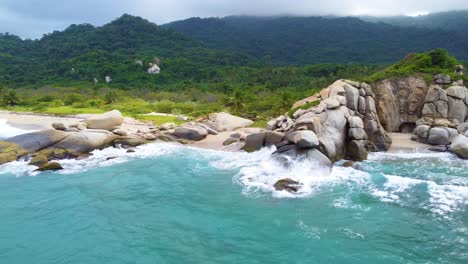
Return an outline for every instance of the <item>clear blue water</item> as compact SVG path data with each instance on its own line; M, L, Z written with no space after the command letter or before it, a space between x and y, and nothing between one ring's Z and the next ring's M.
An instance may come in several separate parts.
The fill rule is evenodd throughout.
M267 157L271 149L252 154L216 152L161 144L142 146L136 154L127 154L122 150L99 151L89 160L64 162L65 170L58 173L35 173L23 161L0 166L0 263L274 263L468 263L468 163L447 154L373 154L370 160L359 164L361 171L350 168L336 167L330 176L324 175L311 164L299 163L288 171ZM274 191L271 187L275 180L286 177L298 178L309 186L296 196ZM118 157L107 161L107 157Z

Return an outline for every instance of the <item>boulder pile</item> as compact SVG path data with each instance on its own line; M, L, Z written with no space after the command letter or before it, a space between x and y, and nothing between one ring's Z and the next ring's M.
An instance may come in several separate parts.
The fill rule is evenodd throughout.
M413 139L423 143L434 145L448 145L452 143L453 139L460 134L464 136L468 128L468 89L458 82L446 89L439 85L432 85L429 90L425 98L422 113L422 117L417 121Z
M240 128L244 128L249 126L253 124L253 121L243 118L239 117L223 112L219 113L214 113L210 114L207 118L203 118L195 122L190 122L186 123L181 126L174 129L171 134L177 138L192 141L199 141L205 139L209 135L216 135L221 132L226 132L233 131Z
M291 155L301 154L312 155L314 159L325 160L330 164L340 159L347 158L354 160L363 160L367 158L368 151L388 150L391 144L390 139L381 125L378 117L374 95L371 88L368 84L345 80L339 80L312 97L321 101L315 106L298 110L291 116L281 116L268 122L268 131L258 133L247 136L244 148L247 151L254 151L266 146L276 145L278 155L285 153ZM295 106L300 107L310 102L310 99L297 102Z

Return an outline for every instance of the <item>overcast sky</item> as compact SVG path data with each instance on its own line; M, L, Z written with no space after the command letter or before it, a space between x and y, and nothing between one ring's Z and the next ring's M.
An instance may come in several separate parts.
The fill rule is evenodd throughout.
M25 38L37 38L54 30L61 30L74 23L90 23L96 25L102 25L125 13L141 16L153 22L160 24L195 16L202 17L219 17L238 14L257 15L279 15L283 14L296 15L373 15L377 16L402 14L413 15L452 10L468 9L468 0L333 0L0 0L0 32L9 32Z

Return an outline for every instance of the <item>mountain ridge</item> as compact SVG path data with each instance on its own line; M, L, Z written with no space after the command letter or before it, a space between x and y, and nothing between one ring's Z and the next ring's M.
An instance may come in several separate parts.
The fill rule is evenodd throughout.
M245 16L231 16L223 18L194 18L170 23L163 26L185 34L202 42L209 47L221 49L225 48L245 53L260 59L271 56L274 63L281 64L338 63L356 62L365 63L390 63L395 61L409 53L428 51L437 48L444 48L463 60L468 60L468 37L459 34L455 31L414 27L397 26L381 22L375 23L366 21L356 17L279 17L261 18Z

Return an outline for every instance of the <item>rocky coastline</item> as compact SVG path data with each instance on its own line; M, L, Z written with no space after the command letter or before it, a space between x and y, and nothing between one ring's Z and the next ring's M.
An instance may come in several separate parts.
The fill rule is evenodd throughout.
M432 150L454 152L459 158L468 159L468 90L461 81L450 83L447 76L436 76L432 84L417 76L395 80L386 80L371 84L346 80L338 80L318 93L295 103L290 115L283 115L269 121L266 129L258 128L250 128L252 121L226 113L214 113L194 121L189 121L179 126L172 123L167 123L157 126L125 117L117 110L97 115L82 115L65 118L47 125L43 124L38 131L17 136L0 141L0 165L20 159L27 160L30 165L37 166L39 171L61 169L59 162L63 159L86 159L92 151L109 147L123 148L133 153L137 146L151 142L168 142L229 151L257 151L264 147L274 146L276 150L272 155L286 166L291 160L304 159L332 169L334 163L340 160L361 161L367 159L368 152L387 151L392 147L392 132L412 133L411 140L425 146L433 145ZM294 190L300 187L300 183L286 179L276 185L279 189ZM403 140L399 144L409 144Z

